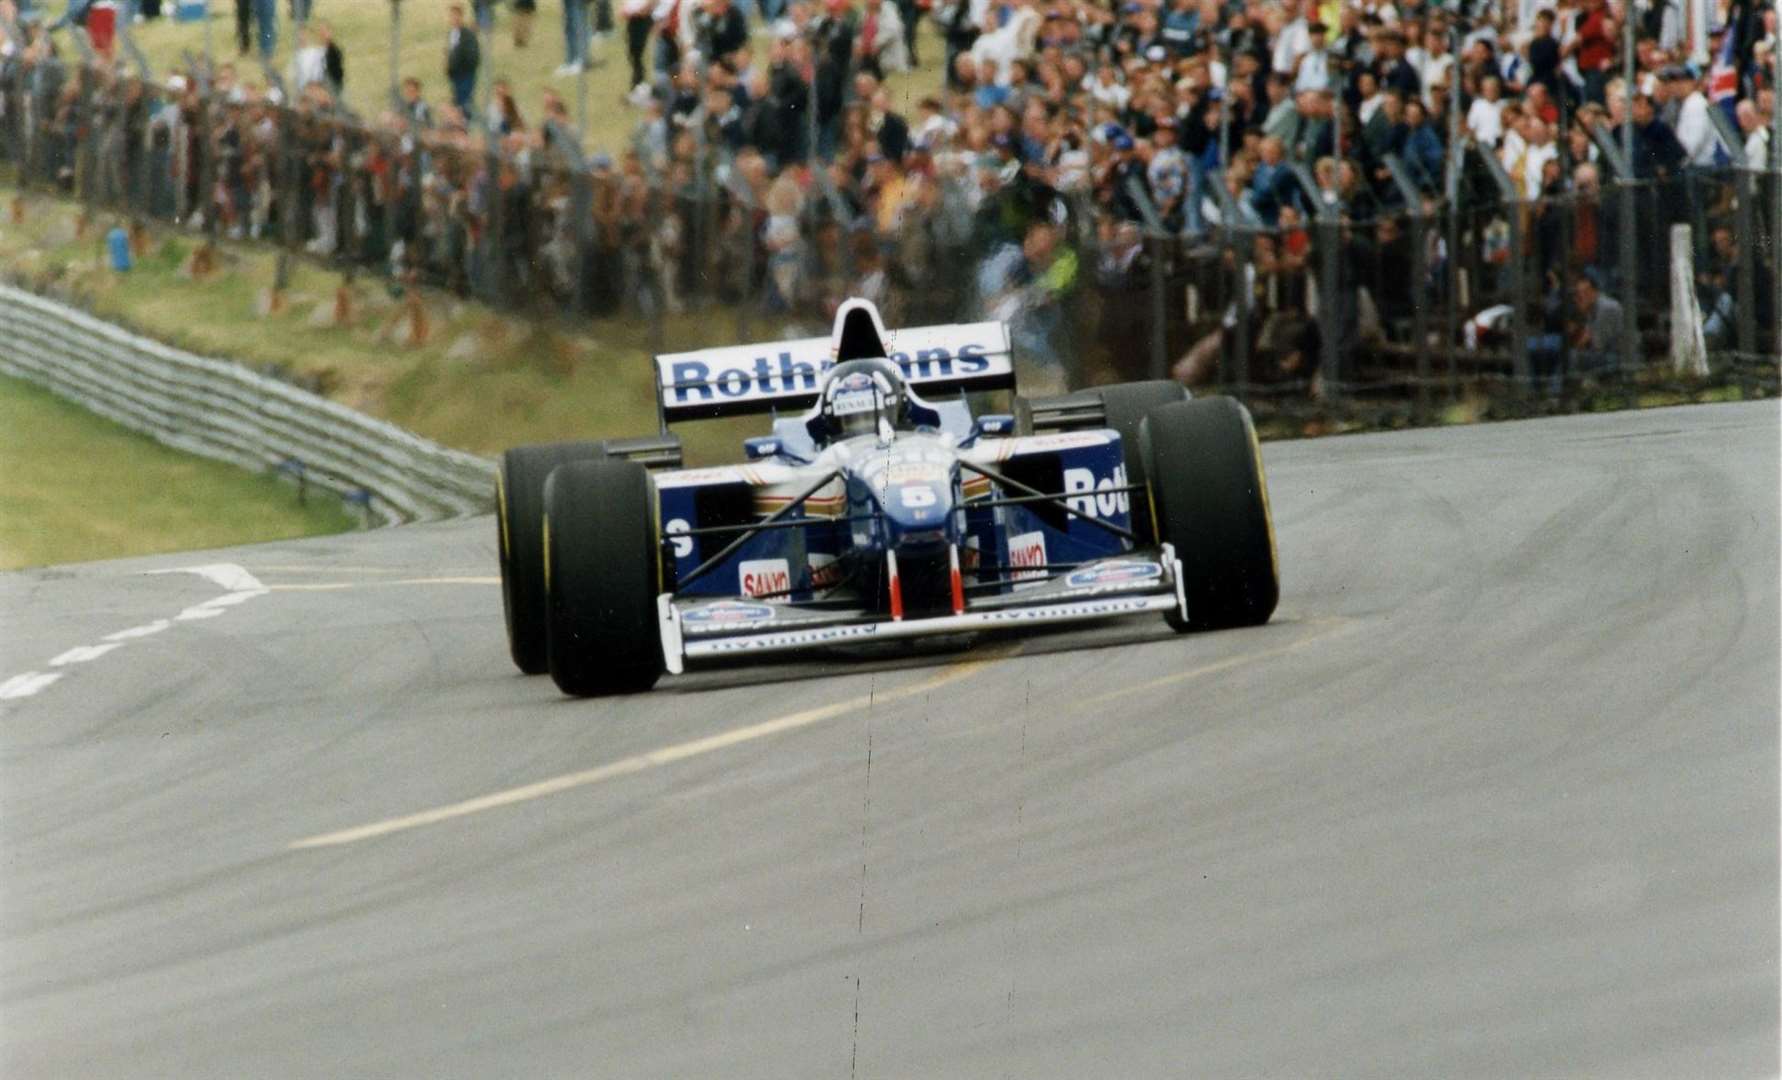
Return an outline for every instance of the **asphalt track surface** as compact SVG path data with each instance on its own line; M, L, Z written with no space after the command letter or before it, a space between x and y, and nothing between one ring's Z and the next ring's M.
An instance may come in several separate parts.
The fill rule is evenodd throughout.
M1153 621L982 642L973 650L705 670L628 700L574 701L512 671L504 651L490 520L0 576L0 801L0 1073L16 1077L1756 1076L1778 1071L1778 408L1770 401L1266 446L1284 573L1282 610L1260 629L1180 638ZM191 575L140 571L236 562L269 590ZM118 649L69 653L129 629Z

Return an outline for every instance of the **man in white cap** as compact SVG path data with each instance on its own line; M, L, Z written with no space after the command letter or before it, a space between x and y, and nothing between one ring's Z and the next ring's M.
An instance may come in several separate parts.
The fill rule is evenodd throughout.
M1710 106L1698 80L1686 68L1675 66L1666 71L1668 97L1682 101L1675 130L1688 156L1688 164L1700 167L1714 165L1718 143L1708 112Z
M1313 21L1306 26L1309 48L1300 58L1294 84L1294 92L1323 91L1331 88L1331 68L1326 43L1327 28L1322 21Z

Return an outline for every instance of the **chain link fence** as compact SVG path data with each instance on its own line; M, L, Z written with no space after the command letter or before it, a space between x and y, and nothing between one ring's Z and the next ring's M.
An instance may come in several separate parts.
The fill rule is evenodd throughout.
M646 321L657 349L821 332L846 296L875 299L890 325L1006 319L1030 385L1061 387L1161 376L1239 394L1261 411L1345 400L1405 403L1422 416L1437 403L1480 391L1546 399L1672 369L1674 324L1701 320L1709 376L1772 392L1777 378L1778 173L1733 151L1729 165L1656 176L1627 166L1607 132L1532 199L1492 154L1450 153L1444 178L1388 158L1385 176L1362 177L1349 161L1297 167L1263 193L1244 165L1194 178L1201 209L1194 233L1156 213L1141 183L1067 183L1017 167L986 169L982 153L925 154L899 165L847 152L864 135L844 111L832 163L786 169L697 125L671 129L665 145L585 157L573 132L547 124L541 146L477 132L417 128L390 115L368 120L337 109L234 101L205 95L196 83L146 84L119 69L11 59L0 65L0 155L23 188L77 197L90 214L109 213L267 245L402 288L437 288L530 318ZM1685 291L1672 284L1683 254L1693 268ZM1687 225L1688 252L1673 250L1672 225Z

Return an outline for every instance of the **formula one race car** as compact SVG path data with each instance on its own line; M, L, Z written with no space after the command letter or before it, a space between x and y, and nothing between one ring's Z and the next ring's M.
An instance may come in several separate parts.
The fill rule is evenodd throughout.
M1015 403L1013 414L973 414L967 394L1015 388L1007 330L1001 322L886 331L871 304L854 299L839 310L832 337L656 357L660 436L526 447L505 453L498 492L500 561L509 646L522 672L546 672L570 695L601 695L645 690L694 660L1158 612L1179 632L1267 622L1279 597L1276 552L1261 460L1248 412L1229 398L1192 399L1172 382L1127 384ZM741 412L773 412L771 434L745 440L746 465L684 470L670 422Z

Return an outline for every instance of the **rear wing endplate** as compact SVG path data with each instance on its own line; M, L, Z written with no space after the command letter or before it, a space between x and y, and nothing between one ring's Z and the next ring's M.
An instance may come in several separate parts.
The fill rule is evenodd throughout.
M835 364L833 338L819 337L782 342L728 347L655 356L658 395L662 426L678 421L809 407L814 401L823 373ZM1013 389L1015 382L1007 326L999 321L902 329L886 335L886 355L904 371L910 385L926 396L959 390Z

